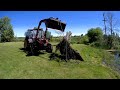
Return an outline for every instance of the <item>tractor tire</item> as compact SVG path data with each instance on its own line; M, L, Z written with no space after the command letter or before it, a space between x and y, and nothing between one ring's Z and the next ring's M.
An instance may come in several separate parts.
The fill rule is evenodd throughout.
M30 49L29 53L31 53L31 55L38 55L39 54L39 50L35 43L31 43L30 45Z
M28 44L27 40L24 40L24 49L27 49Z
M51 53L52 53L53 49L52 45L50 44L48 44L46 48L46 52Z

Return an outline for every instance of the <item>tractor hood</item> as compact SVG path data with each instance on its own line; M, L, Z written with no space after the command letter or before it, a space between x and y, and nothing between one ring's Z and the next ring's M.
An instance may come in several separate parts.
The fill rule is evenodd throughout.
M46 25L47 28L50 28L59 30L63 32L64 32L66 25L66 23L65 23L60 20L57 19L59 18L47 18L49 19L44 19L44 21Z

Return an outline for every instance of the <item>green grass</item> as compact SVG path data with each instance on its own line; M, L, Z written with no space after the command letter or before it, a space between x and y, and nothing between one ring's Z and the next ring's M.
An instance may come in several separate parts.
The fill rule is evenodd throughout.
M26 53L25 53L18 48L23 48L23 42L11 42L7 43L0 43L0 79L115 79L120 78L120 75L116 72L114 71L110 68L103 64L102 63L102 59L105 54L109 55L107 56L111 55L103 50L94 48L81 44L72 44L72 47L78 51L81 55L85 61L83 62L79 61L71 60L68 62L66 62L62 61L58 62L54 60L49 61L49 53L42 54L38 56L30 56L26 57Z

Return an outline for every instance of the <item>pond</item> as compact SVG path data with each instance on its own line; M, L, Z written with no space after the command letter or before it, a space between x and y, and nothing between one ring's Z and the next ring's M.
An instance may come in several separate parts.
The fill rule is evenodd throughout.
M114 54L115 55L114 58L113 62L114 60L113 64L114 63L116 68L120 71L120 51L116 51Z
M117 71L120 73L120 51L112 51L111 53L115 56L112 58L113 57L109 58L106 59L104 55L103 62L102 63Z

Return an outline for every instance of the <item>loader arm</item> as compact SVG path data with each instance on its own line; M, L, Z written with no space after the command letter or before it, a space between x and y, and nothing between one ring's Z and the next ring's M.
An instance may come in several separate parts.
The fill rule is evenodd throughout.
M66 25L66 23L62 22L60 22L62 21L57 19L59 18L51 18L53 17L50 18L41 20L39 23L36 36L37 38L38 32L42 23L44 22L46 27L46 31L45 32L47 31L47 27L48 28L59 30L63 32L64 32Z
M43 22L45 22L45 19L40 21L37 29L36 38L37 38L39 31L40 27ZM47 30L47 27L46 28Z

